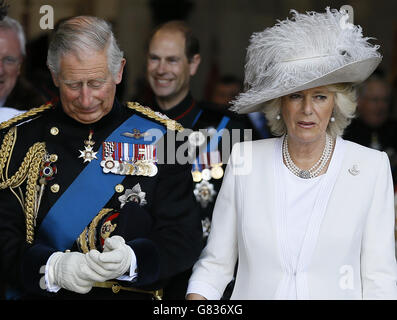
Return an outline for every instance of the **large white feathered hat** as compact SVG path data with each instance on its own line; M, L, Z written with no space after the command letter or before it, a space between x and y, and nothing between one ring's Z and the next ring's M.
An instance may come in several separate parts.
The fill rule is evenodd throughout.
M325 13L308 12L304 15L292 10L293 18L279 21L275 26L253 34L248 48L245 69L245 84L248 90L237 97L232 103L231 110L241 113L247 113L260 110L262 103L294 92L331 84L348 82L356 84L366 80L375 69L383 58L377 50L379 46L370 44L367 38L363 37L361 27L352 24L352 12L348 13L343 7L340 11L327 8Z

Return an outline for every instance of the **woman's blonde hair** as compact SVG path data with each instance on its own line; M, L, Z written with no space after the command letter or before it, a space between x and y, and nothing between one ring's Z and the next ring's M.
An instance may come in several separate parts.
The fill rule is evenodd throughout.
M324 86L330 91L335 93L335 104L332 115L334 117L335 121L329 123L327 127L327 133L333 137L340 136L342 135L344 130L350 123L352 118L354 118L357 105L356 89L349 83L342 83L338 84L335 84ZM262 111L266 116L270 130L276 136L280 136L286 133L287 129L284 121L281 116L281 97L265 102ZM278 114L282 118L277 119Z

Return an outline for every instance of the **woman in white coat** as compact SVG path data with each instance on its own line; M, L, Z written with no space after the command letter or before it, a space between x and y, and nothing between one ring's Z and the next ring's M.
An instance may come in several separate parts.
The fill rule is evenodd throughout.
M187 293L187 299L220 299L226 286L233 277L235 264L238 259L238 267L232 299L397 299L397 269L394 246L394 213L393 190L389 161L386 154L344 140L340 137L356 110L355 85L365 80L382 60L377 47L372 45L362 35L360 27L353 25L346 10L331 10L327 8L325 13L299 14L293 10L293 19L281 21L275 26L253 35L248 49L245 79L249 89L238 97L233 108L236 112L245 113L261 110L266 114L271 129L279 138L237 144L233 149L213 215L212 229L206 247L194 267Z

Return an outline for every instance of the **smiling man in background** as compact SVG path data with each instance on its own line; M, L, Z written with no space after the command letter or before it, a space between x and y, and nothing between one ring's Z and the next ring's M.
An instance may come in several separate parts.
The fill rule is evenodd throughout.
M238 136L239 140L243 140L243 129L247 128L245 123L239 120L236 115L226 110L221 110L216 104L205 101L198 101L193 97L190 86L191 79L197 74L201 59L199 42L192 29L184 21L175 20L164 23L153 30L148 44L146 76L154 96L154 101L143 101L145 105L149 105L152 109L162 112L170 118L181 123L184 127L192 130L189 139L191 150L199 150L195 153L197 157L192 166L192 177L195 186L194 193L196 200L200 205L203 231L203 245L205 244L211 225L212 214L217 194L221 186L223 174L227 160L227 155L221 153L223 143L227 143L230 149L235 141L230 141L232 136L232 129L240 129ZM170 286L164 288L164 299L184 299L190 271L186 271L172 280ZM203 136L199 139L201 132L207 132Z

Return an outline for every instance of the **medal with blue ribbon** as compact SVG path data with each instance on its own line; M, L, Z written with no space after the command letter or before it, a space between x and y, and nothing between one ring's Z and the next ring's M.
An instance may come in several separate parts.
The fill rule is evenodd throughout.
M105 141L102 145L102 160L100 164L104 173L110 173L122 175L136 175L149 176L151 177L157 174L158 170L156 164L158 160L155 145L114 142Z

